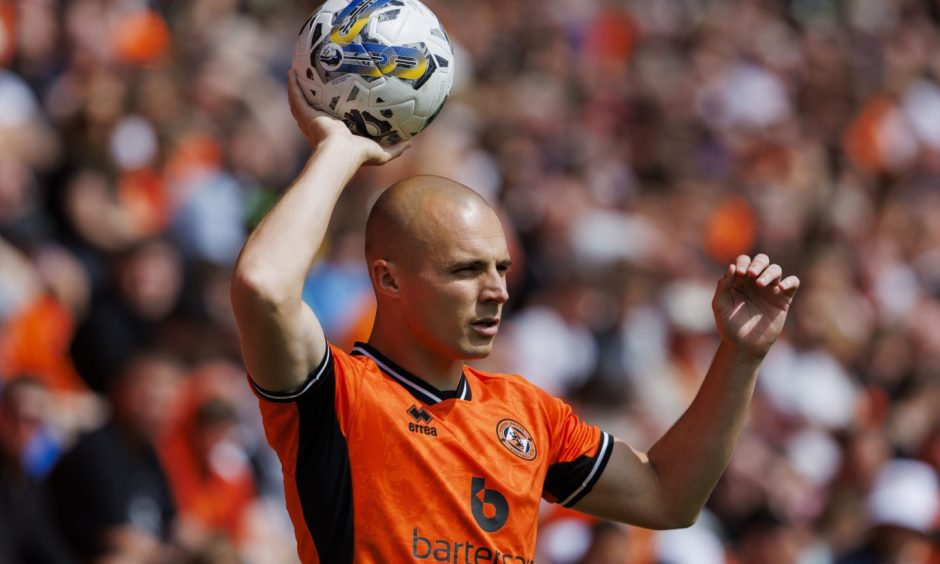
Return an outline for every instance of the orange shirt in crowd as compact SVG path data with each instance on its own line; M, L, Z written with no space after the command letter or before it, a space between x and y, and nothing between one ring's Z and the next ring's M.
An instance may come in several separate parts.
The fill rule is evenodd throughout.
M74 321L69 310L50 295L43 295L19 312L0 327L0 377L13 377L28 374L38 378L52 390L58 392L68 392L83 391L87 389L69 357L69 347L74 331Z

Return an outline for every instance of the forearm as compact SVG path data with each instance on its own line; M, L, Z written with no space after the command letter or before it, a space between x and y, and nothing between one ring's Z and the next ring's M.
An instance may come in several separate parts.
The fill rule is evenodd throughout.
M324 143L319 145L301 172L279 201L263 219L247 240L236 265L236 276L246 281L252 286L279 296L299 299L306 275L322 242L333 211L342 189L351 179L361 164L361 157L341 144Z
M755 384L759 359L738 354L723 342L718 349L704 382L688 410L650 450L648 455L655 472L665 507L681 522L689 523L698 515L727 465L745 420Z

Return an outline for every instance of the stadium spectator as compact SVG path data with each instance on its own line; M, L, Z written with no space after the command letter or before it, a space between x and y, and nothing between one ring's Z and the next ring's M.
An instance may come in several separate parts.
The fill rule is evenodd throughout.
M165 472L157 455L155 444L166 431L178 400L180 368L172 358L152 352L137 352L128 357L109 386L113 416L105 426L81 437L73 448L64 455L52 471L49 479L53 503L59 525L74 552L83 560L156 561L168 556L175 531L176 509Z
M56 528L50 526L52 521L45 490L34 477L29 474L26 464L27 451L38 436L45 421L50 403L49 393L39 380L26 376L21 376L7 382L0 392L0 561L18 564L67 563L74 561L64 541Z
M166 242L155 240L139 243L117 256L112 271L114 280L100 292L89 314L77 328L71 344L71 354L82 377L90 388L103 392L117 377L116 372L134 352L143 348L157 348L166 342L163 332L166 327L165 321L173 312L178 303L182 287L182 264L178 249Z
M235 546L243 546L252 534L248 515L256 496L255 480L240 424L235 387L243 384L243 377L237 364L220 361L207 362L189 375L181 388L181 401L177 408L170 428L160 442L159 451L162 464L166 471L177 508L182 536L187 538L187 544L197 548L217 537Z

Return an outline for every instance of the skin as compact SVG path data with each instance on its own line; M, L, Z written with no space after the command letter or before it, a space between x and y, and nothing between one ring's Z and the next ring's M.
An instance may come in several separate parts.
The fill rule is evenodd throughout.
M755 387L759 365L782 330L790 304L799 286L799 279L793 275L781 280L782 269L762 253L752 258L742 254L718 282L712 305L721 342L703 383L691 405L675 424L646 453L637 451L617 439L610 462L592 491L575 506L578 510L611 519L656 529L687 527L693 524L728 463L746 417L747 409Z
M455 389L465 360L486 356L490 352L497 322L508 297L505 278L510 264L505 237L496 214L471 190L445 178L421 176L398 182L379 198L367 224L367 259L379 309L370 342L397 363L442 390ZM753 390L759 365L780 333L800 281L794 276L783 277L782 269L765 255L738 257L718 282L712 306L721 342L701 389L688 410L648 452L637 451L618 439L609 464L591 492L578 503L577 509L599 516L651 528L676 528L690 525L696 518L728 462L742 426ZM382 164L400 155L409 145L384 148L370 140L351 135L342 123L314 111L304 103L293 76L289 77L291 110L314 150L305 168L247 241L236 265L231 291L232 303L241 332L243 356L252 378L263 388L281 392L297 389L325 355L326 340L313 312L301 300L302 283L319 247L338 196L360 166Z
M361 166L383 164L398 156L410 146L407 142L386 149L369 139L352 135L342 123L312 109L304 102L295 78L292 74L289 78L291 111L314 150L305 167L272 210L266 215L246 242L237 261L230 291L234 314L240 330L243 358L251 376L258 385L272 391L289 391L301 386L308 374L324 357L327 345L322 328L312 311L300 300L304 279L322 242L331 215L341 191Z
M483 358L491 352L494 337L477 329L489 326L498 327L502 307L508 298L505 278L511 263L500 220L484 200L470 189L448 179L432 176L418 176L401 181L382 194L371 213L366 232L366 254L377 299L377 318L369 342L381 351L408 351L408 355L399 355L404 367L415 373L433 375L432 385L446 389L454 387L459 380L464 359Z

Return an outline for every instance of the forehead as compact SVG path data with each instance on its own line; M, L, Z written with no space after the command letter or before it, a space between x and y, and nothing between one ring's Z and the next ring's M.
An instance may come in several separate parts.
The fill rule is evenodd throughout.
M493 209L480 205L446 206L436 210L429 210L422 223L421 238L428 251L428 259L434 263L448 262L470 258L488 260L503 260L508 258L508 249L504 232L500 221Z

